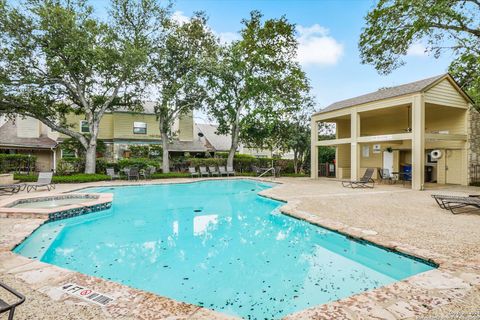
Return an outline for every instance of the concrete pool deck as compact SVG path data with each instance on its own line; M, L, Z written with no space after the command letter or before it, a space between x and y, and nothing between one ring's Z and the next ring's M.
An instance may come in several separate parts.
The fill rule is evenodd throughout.
M289 202L281 208L284 213L339 232L438 263L438 269L419 274L396 283L292 314L285 319L396 319L449 317L459 319L480 319L480 211L473 211L454 215L439 208L430 196L432 193L453 194L480 194L480 188L446 187L423 191L413 191L398 185L380 185L372 189L355 190L342 188L339 182L326 179L312 180L305 178L280 178L275 181L282 183L272 189L264 190L261 195ZM10 250L44 222L45 218L12 218L0 217L0 280L10 285L26 295L28 300L16 310L16 319L56 319L60 316L65 319L225 319L234 318L201 307L179 302L109 281L88 276L14 254ZM51 192L39 191L28 194L22 192L13 196L0 196L0 206L21 198L59 194L91 186L101 186L190 182L201 179L171 179L134 182L122 181L59 185ZM64 283L76 283L116 299L103 308L66 293L59 289Z

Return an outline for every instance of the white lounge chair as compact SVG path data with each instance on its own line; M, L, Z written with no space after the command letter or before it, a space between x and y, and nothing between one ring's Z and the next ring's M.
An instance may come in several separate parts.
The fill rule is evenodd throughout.
M195 167L189 167L188 170L189 168L189 172L192 178L195 177L199 177L199 172L197 172Z
M38 187L47 187L48 191L52 190L51 189L51 188L55 189L55 185L52 183L53 173L54 172L40 172L38 176L38 178L37 182L34 182L27 185L27 192L29 192L32 190L37 190Z

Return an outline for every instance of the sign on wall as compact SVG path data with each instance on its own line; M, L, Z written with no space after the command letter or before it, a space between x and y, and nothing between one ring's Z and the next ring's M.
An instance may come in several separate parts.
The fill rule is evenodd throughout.
M369 146L363 146L362 149L362 156L366 158L369 157Z

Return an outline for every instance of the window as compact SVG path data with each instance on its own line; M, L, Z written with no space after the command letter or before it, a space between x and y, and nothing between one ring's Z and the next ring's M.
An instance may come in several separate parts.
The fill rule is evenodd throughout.
M81 120L80 123L80 132L83 133L87 133L91 132L89 130L89 125L87 120Z
M147 124L144 122L134 122L133 127L133 133L136 134L146 134L147 132Z

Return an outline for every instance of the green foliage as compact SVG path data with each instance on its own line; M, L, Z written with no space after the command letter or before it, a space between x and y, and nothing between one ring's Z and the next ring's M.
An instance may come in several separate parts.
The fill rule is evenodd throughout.
M321 146L318 148L318 158L320 163L333 163L333 162L335 159L335 147Z
M29 168L30 170L34 170L35 168L36 156L29 155L25 154L0 154L0 173L4 173L8 172L24 170Z
M82 183L99 181L110 180L109 176L102 174L74 174L72 175L54 175L52 181L55 183ZM37 181L38 177L36 174L27 175L15 174L14 178L23 182L33 182Z
M131 145L127 148L131 151L131 157L134 158L161 159L163 149L161 145Z
M233 161L233 155L238 146L239 138L256 145L260 144L278 128L277 119L285 119L292 110L297 110L302 93L309 90L308 82L304 73L299 66L295 59L298 45L295 34L295 27L284 17L262 21L262 14L257 11L251 11L250 18L242 21L241 39L223 47L218 58L211 71L208 82L210 96L207 100L209 114L219 123L218 132L222 134L232 134L233 144L228 161ZM257 127L258 123L262 124L262 128Z
M155 109L159 122L159 128L162 136L163 146L168 152L168 141L172 135L171 128L176 118L188 114L195 109L201 108L206 96L206 89L204 85L205 72L217 49L216 39L206 24L207 20L204 14L196 13L189 21L185 22L170 21L169 28L164 40L152 53L151 68L153 78L152 85L159 96ZM163 172L169 172L169 159L166 153L163 157Z
M85 156L85 151L86 151L84 147L80 142L80 141L74 138L70 138L66 139L60 143L60 147L64 152L65 153L66 152L70 154L75 154L79 157L84 158ZM96 152L99 154L104 154L106 151L106 147L105 143L101 140L98 140L97 143Z
M20 114L37 118L50 127L79 141L87 152L85 171L91 173L95 172L95 163L98 129L99 124L105 112L121 107L136 107L144 85L149 76L147 70L148 48L155 44L154 35L162 33L167 10L161 8L156 0L112 0L107 21L100 20L87 1L33 1L9 2L1 0L0 8L0 108L6 112ZM67 125L65 117L69 113L84 115L92 134L82 134Z
M130 158L128 159L122 159L117 162L118 168L119 169L123 169L129 167L136 167L140 169L146 169L147 167L152 166L158 169L160 165L158 161L150 159L144 158Z
M195 166L193 167L202 166L225 166L226 164L226 159L222 158L189 158L185 160L185 163L189 166Z
M480 52L480 29L477 24L480 19L480 6L478 1L471 0L463 1L439 0L380 0L377 4L366 16L366 26L361 34L359 44L362 63L371 64L382 74L388 74L405 63L402 57L406 56L411 46L420 43L426 45L426 52L438 57L443 53L454 57L454 61L450 67L450 71L459 83L474 99L479 106L480 102L479 98L480 78L479 66Z
M466 92L470 96L474 102L476 107L480 110L480 53L469 52L461 55L452 62L449 67L449 72L454 76L458 83Z
M110 177L105 174L74 174L70 175L53 175L53 183L83 183L101 181L110 181ZM153 179L158 179L181 178L187 178L191 176L187 173L156 173L150 177ZM35 182L38 178L38 174L15 174L13 178L22 182Z

